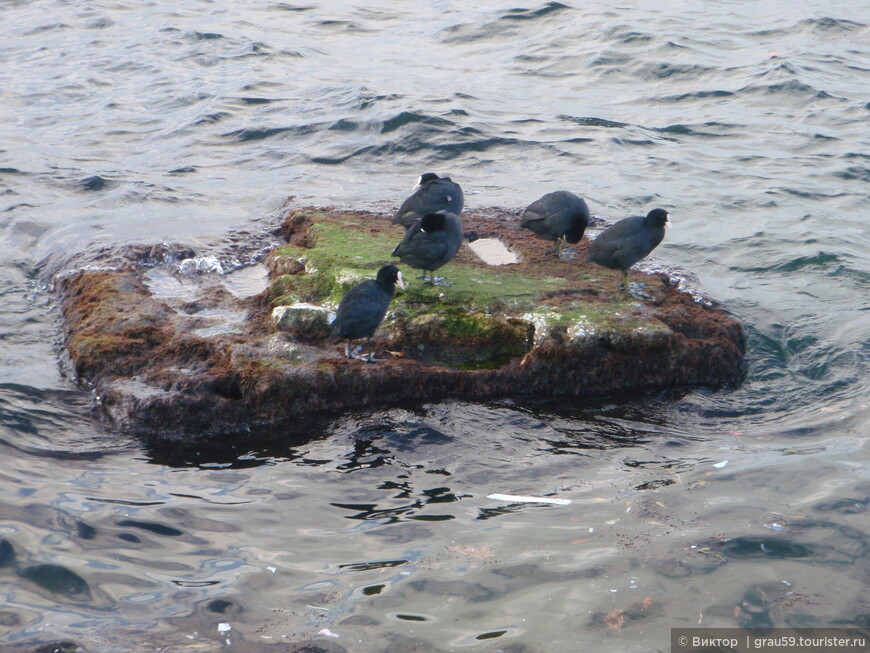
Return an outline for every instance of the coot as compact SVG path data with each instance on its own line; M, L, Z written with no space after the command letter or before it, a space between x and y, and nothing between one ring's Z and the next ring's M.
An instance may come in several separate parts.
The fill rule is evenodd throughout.
M521 227L528 229L542 238L554 241L556 257L560 256L563 237L568 243L575 244L581 239L590 219L589 209L585 201L571 192L562 190L548 193L528 206L523 213L521 221Z
M350 340L367 338L366 344L370 349L371 339L384 317L397 285L401 288L405 288L400 270L395 265L387 265L380 268L375 279L366 280L351 288L343 298L338 306L335 319L332 323L332 335L347 340L345 354L348 359L353 358L375 362L372 350L368 353L368 358L359 355L362 345L352 354L350 350Z
M589 251L588 259L607 268L622 270L622 286L627 288L627 272L630 267L648 255L662 240L665 234L665 225L669 224L669 214L663 209L658 208L651 211L645 216L635 216L623 219L603 231L593 242Z
M420 221L423 216L443 210L459 216L464 205L464 197L461 187L448 177L440 177L432 172L421 175L412 195L405 200L392 220L392 224L400 224L407 229Z
M432 275L428 282L436 285L434 271L450 261L457 253L463 238L461 221L454 213L441 211L425 215L408 229L403 239L393 251L392 256L399 257L403 263L417 269L422 269L424 273L422 278L426 281L426 270Z

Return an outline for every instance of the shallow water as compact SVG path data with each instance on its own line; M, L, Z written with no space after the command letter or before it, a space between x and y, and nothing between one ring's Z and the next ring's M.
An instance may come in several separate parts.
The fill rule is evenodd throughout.
M324 651L666 651L672 626L870 626L868 423L868 252L870 28L861 2L637 2L630 5L496 2L468 8L450 3L240 3L18 2L0 6L0 293L5 310L0 313L0 643L30 651L35 643L70 639L93 651L287 649L286 643L315 640ZM690 270L701 289L746 323L750 375L739 389L622 397L589 404L574 401L406 406L327 418L230 442L160 445L117 435L92 412L92 397L65 375L48 273L79 251L99 266L101 245L179 243L231 272L256 260L285 200L383 210L395 208L427 169L451 175L465 190L467 211L495 205L519 209L546 192L566 188L586 197L594 214L610 220L663 205L675 223L651 261ZM571 505L520 504L486 498L493 493L565 497ZM152 279L163 292L180 292L184 283L157 270ZM259 282L254 268L235 277L242 289ZM233 316L206 316L225 330Z

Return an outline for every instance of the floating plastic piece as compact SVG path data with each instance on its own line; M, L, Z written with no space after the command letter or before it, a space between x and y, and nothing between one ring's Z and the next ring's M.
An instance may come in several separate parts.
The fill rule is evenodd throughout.
M499 494L490 494L487 498L491 499L514 502L515 503L541 503L557 505L569 505L572 500L565 499L542 497Z

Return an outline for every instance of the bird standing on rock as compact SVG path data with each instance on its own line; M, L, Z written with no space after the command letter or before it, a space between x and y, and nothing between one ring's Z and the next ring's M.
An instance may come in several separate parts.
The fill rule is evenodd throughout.
M393 218L391 224L399 224L408 229L421 220L424 215L444 210L458 216L461 212L464 205L464 197L461 187L448 177L440 177L436 174L431 172L422 174L412 194L405 200Z
M370 362L376 362L371 346L371 339L384 317L397 287L404 289L404 284L401 272L395 265L387 265L380 268L375 279L369 279L358 284L350 289L341 301L337 309L335 318L332 323L332 336L346 339L345 354L347 359L356 358ZM370 350L367 358L359 353L364 349L362 344L351 354L349 341L367 337L366 345Z
M556 257L560 256L563 239L571 244L576 244L581 239L590 219L589 209L585 201L571 192L562 190L548 193L528 206L523 213L520 226L530 230L542 238L554 241Z
M393 251L392 256L397 257L405 264L424 271L422 278L433 285L452 285L443 283L443 278L436 280L434 272L452 259L456 254L463 240L462 223L456 215L445 210L425 215L407 230L404 238ZM426 271L431 272L431 279L426 280Z
M633 265L648 255L663 240L666 225L670 225L668 212L657 207L644 216L635 216L623 219L603 231L593 242L589 250L588 260L611 269L618 269L622 271L622 288L628 289L627 271Z

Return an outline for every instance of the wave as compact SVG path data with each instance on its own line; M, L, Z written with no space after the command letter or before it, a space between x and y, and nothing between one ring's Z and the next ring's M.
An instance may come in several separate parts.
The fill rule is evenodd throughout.
M547 2L543 7L536 9L516 8L508 10L508 13L500 17L500 20L532 20L565 10L570 8L569 6L555 1Z
M855 30L867 28L867 24L854 21L829 17L817 17L806 19L799 22L797 26L803 28L808 28L815 31L828 32L850 32Z
M306 125L283 127L259 128L245 128L222 134L224 138L231 138L239 142L257 141L270 139L281 134L290 133L297 136L316 132L327 127L323 124Z
M647 63L638 67L635 76L643 78L649 78L666 79L674 77L681 78L697 79L708 74L721 74L721 69L717 67L713 67L696 64L677 64L665 62L660 62L656 63Z
M82 191L92 192L104 190L113 187L117 184L99 175L94 175L78 181L78 186Z
M601 127L607 129L635 129L663 135L686 136L694 136L706 138L728 138L746 126L738 124L713 121L708 121L697 125L678 123L662 127L652 127L636 124L626 123L594 117L579 117L564 115L559 115L558 119L585 127ZM631 144L649 145L654 143L646 139L635 143L627 141ZM724 133L713 131L721 128Z
M409 111L402 111L401 113L382 122L380 133L388 133L396 130L404 126L415 123L421 123L429 125L435 125L450 128L454 126L452 122L442 118Z
M557 116L558 119L574 123L583 126L588 126L610 128L623 128L631 126L630 124L596 117L577 117L564 114Z

